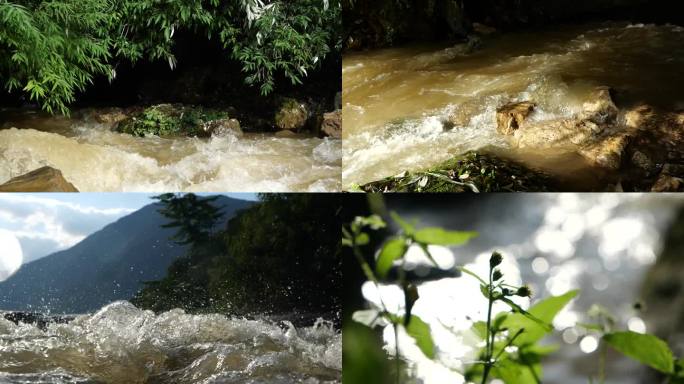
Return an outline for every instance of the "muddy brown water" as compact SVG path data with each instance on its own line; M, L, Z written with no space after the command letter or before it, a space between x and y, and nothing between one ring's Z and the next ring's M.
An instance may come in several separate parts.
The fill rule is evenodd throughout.
M82 191L200 191L321 192L340 190L341 154L340 140L322 139L314 137L280 138L270 134L246 134L240 137L231 134L207 139L193 138L162 138L154 136L140 138L111 131L111 126L97 123L87 111L74 111L72 118L49 116L35 111L0 110L0 185L10 179L46 165L59 169L66 179Z
M471 52L461 46L425 45L346 54L343 61L343 117L345 126L343 150L343 188L398 174L405 170L418 170L433 166L460 153L487 147L490 151L547 171L559 177L562 183L578 190L593 189L617 178L592 167L580 157L558 151L537 151L512 149L506 138L496 134L495 109L507 102L529 100L539 103L531 121L570 117L578 113L595 86L609 86L615 89L617 107L626 108L645 102L665 110L681 109L684 105L684 28L671 25L651 25L620 23L601 23L585 25L558 26L551 29L490 36L484 39L481 49ZM461 116L462 123L447 132L443 127L442 118L454 114Z

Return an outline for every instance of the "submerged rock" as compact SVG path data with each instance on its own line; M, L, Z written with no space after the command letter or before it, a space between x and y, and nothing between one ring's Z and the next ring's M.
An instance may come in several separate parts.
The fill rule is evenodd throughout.
M496 112L497 128L497 132L504 135L513 135L533 111L535 107L535 103L524 101L526 102L511 103L498 108Z
M468 152L445 162L438 166L427 171L415 172L408 172L364 185L359 187L362 191L370 193L403 192L503 192L528 192L551 191L555 190L555 182L547 175L542 172L528 168L520 164L493 155L474 152Z
M291 98L285 98L278 108L275 115L275 123L278 128L284 130L300 130L305 126L310 116L309 109L306 104Z
M74 185L70 183L65 179L60 171L49 166L45 166L20 176L16 177L1 185L0 186L0 192L78 192Z
M323 114L323 121L321 127L321 132L330 137L335 138L342 138L342 111L343 110L339 109L333 112Z

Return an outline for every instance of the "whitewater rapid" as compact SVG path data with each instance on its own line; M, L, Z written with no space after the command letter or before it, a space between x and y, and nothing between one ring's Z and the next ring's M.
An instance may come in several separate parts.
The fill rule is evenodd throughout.
M550 172L568 174L577 166L577 172L586 172L579 158L567 158L568 154L513 150L506 138L496 133L496 108L510 102L532 101L538 104L531 121L567 118L580 113L583 104L597 86L608 86L616 90L618 107L625 108L644 102L669 110L684 107L684 76L680 76L684 61L684 28L678 26L617 23L602 23L589 25L555 26L551 29L497 35L483 38L481 49L470 51L464 46L424 45L346 54L343 61L343 106L344 132L342 184L344 188L377 180L409 170L423 170L466 151L486 148ZM450 119L455 126L448 130L442 122Z
M279 325L266 321L229 318L219 314L191 315L178 309L156 315L152 312L140 310L128 302L120 301L106 306L94 314L78 316L67 324L50 323L45 331L31 324L14 324L0 316L0 383L130 383L208 384L229 383L305 383L309 384L340 383L342 366L341 347L341 333L333 328L332 323L319 319L313 326L297 328L287 321Z
M231 134L207 139L191 138L162 138L153 136L143 138L112 132L110 127L87 118L48 117L28 112L0 123L0 167L0 183L47 165L60 170L66 179L80 191L176 191L323 192L340 190L341 142L337 140L310 137L294 138L282 138L267 134L249 134L239 137Z

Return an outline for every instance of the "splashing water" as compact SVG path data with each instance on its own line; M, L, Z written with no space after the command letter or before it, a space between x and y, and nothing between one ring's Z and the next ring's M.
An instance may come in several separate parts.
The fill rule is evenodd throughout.
M668 109L681 108L684 104L684 76L680 76L684 60L684 28L668 25L634 25L607 23L597 25L573 26L555 26L552 30L510 34L485 38L482 49L471 53L462 47L421 46L348 54L343 61L343 117L345 125L343 153L343 185L362 184L410 170L425 169L466 151L487 147L497 153L511 157L561 176L573 172L586 172L589 167L580 158L547 151L513 150L503 136L496 134L495 109L508 102L531 100L539 105L531 117L532 121L566 118L578 113L595 86L609 86L617 90L619 107L625 108L641 102ZM446 130L440 122L448 117L456 124L452 130Z
M12 178L46 165L59 169L67 180L81 191L252 191L274 192L297 191L320 192L340 190L341 144L339 140L311 138L279 138L265 134L248 134L242 137L227 135L209 139L187 138L170 139L155 137L139 138L112 132L108 126L82 118L45 117L40 115L23 114L2 124L6 129L0 129L0 184Z
M49 324L45 332L33 325L21 323L17 325L0 317L0 381L4 383L226 383L341 383L341 334L333 328L332 323L319 319L312 327L296 328L287 321L285 329L266 321L238 319L231 319L219 314L189 315L178 309L157 315L138 309L126 301L110 303L95 314L78 316L69 324Z

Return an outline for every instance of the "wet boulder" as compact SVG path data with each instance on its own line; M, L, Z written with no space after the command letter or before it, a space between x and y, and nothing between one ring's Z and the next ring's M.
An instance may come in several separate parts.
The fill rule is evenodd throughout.
M620 169L624 157L625 151L630 142L631 136L625 133L611 133L600 136L593 140L586 142L579 148L578 152L592 163L597 166L604 168L615 170Z
M240 123L237 119L231 118L220 119L214 120L207 122L202 125L202 133L199 135L208 137L213 136L220 136L235 135L240 136L244 133L241 129Z
M610 87L597 87L593 92L589 99L583 105L583 110L580 118L583 120L588 120L598 124L611 124L616 121L619 111L612 98Z
M307 104L291 98L287 98L282 101L277 109L275 116L275 125L282 130L300 130L304 128L310 116L310 112Z
M510 103L498 108L496 112L497 132L504 135L513 135L515 131L519 129L522 124L533 111L536 105L531 102L526 101L524 102Z
M596 124L588 123L574 119L557 119L555 120L537 122L525 125L524 129L519 129L514 132L513 137L514 144L521 148L575 148L596 135L600 128Z
M662 172L651 189L651 192L679 192L683 191L684 183L684 179L676 177L663 173Z
M78 192L74 185L70 183L65 179L60 171L49 166L45 166L20 176L16 177L1 185L0 186L0 192Z
M323 121L321 127L321 132L329 137L341 139L342 137L342 111L343 110L339 109L333 112L323 114Z
M120 108L113 107L115 108L110 108L97 110L93 112L93 117L99 124L113 125L117 124L122 121L128 118L131 111Z

